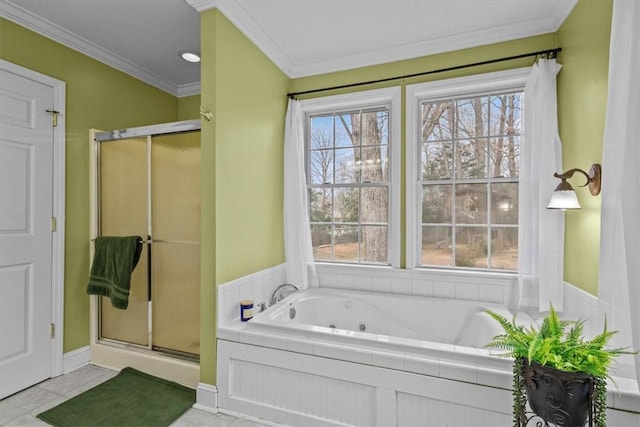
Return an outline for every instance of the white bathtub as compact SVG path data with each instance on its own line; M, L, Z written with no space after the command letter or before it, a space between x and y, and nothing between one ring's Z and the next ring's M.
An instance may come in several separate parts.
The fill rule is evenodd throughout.
M359 291L321 288L315 288L295 293L268 310L255 316L247 326L248 330L273 331L311 338L326 339L371 346L393 350L405 350L413 348L421 354L428 350L458 352L486 356L496 351L482 349L493 337L502 332L501 327L484 312L491 309L510 319L513 315L502 305L469 301L387 294ZM525 312L517 315L518 322L527 325L533 321Z
M482 347L502 330L484 311L490 309L511 317L508 309L497 304L324 288L315 288L295 293L244 324L219 328L218 355L219 406L229 413L245 414L293 426L320 425L337 426L374 426L507 425L511 423L511 362ZM528 324L530 317L520 314L517 319Z
M495 426L512 424L512 360L496 356L496 351L483 348L502 329L483 311L490 309L511 318L512 314L500 304L327 288L316 288L295 293L244 324L238 320L218 327L217 388L218 410L226 413L253 417L291 426L364 426L368 427L455 426ZM640 414L608 410L610 426L638 425ZM528 325L534 321L525 313L518 313L517 322ZM610 391L608 399L613 402L614 396Z
M199 395L215 396L215 403L204 404L221 412L258 418L290 426L365 426L369 427L454 426L512 426L512 362L482 347L501 329L481 311L489 309L511 316L501 304L477 301L515 301L510 291L516 284L513 278L503 275L464 277L414 271L400 271L346 267L336 272L319 271L323 287L296 293L248 322L239 320L239 301L250 298L257 302L268 300L275 287L285 280L285 269L283 265L218 286L217 369L216 387L199 388ZM611 427L640 425L638 383L615 378L622 392L608 391L608 405L621 410L608 409L608 423ZM565 299L568 305L582 298L569 287ZM533 322L527 313L518 313L517 320L525 325ZM295 308L294 320L289 317L290 308ZM404 295L413 293L425 293L430 296ZM368 289L376 292L358 291L354 289Z

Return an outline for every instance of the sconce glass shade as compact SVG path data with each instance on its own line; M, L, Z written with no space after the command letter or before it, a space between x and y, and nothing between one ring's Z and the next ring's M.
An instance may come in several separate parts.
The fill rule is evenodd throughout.
M561 174L555 173L554 177L561 179L560 183L556 188L546 209L558 209L562 210L571 209L581 209L577 196L571 185L566 180L570 178L577 172L585 176L587 181L582 187L588 187L591 194L595 196L599 194L601 189L601 165L596 163L592 165L589 173L577 168L569 170Z
M576 193L571 189L561 189L563 190L556 189L553 193L550 201L546 209L559 209L563 210L570 209L582 209L578 201Z

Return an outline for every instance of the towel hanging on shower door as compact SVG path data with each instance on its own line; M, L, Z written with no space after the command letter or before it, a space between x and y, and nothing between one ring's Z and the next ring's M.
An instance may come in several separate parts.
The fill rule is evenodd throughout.
M127 309L130 290L131 274L138 262L142 251L142 238L138 236L125 236L123 237L96 237L95 242L95 250L87 290L88 294L109 297L114 308Z

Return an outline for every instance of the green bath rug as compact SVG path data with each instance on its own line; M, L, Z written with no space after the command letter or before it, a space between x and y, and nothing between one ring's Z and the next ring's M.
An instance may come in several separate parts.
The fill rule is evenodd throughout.
M54 426L67 427L103 426L114 427L145 426L154 427L168 426L177 419L195 403L195 390L180 385L130 368L124 368L117 376L36 416L38 418Z

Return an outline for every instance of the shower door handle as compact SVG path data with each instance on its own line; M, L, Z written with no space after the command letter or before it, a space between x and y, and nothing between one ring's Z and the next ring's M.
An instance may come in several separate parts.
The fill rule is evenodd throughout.
M151 254L152 248L152 240L150 235L148 235L147 242L148 247L147 256L148 261L147 276L148 299L148 302L151 302L152 298L152 252Z

